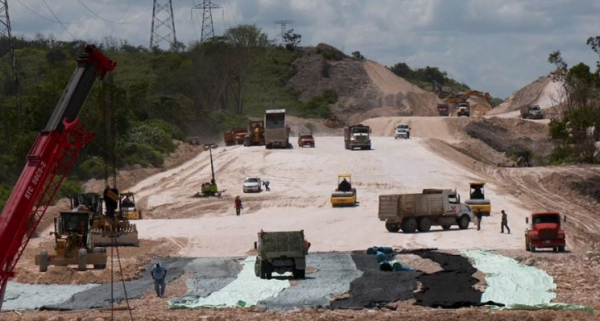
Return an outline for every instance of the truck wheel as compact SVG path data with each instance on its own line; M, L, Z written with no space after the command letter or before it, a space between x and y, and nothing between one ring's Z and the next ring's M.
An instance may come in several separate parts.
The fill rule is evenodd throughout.
M39 271L42 272L47 272L49 263L49 258L48 251L44 250L43 249L40 253L40 260Z
M260 260L258 257L255 262L255 268L254 266L255 274L257 277L261 277L261 267Z
M143 218L142 211L143 210L139 210L138 215L138 219L142 220L141 219Z
M530 243L529 242L529 247L531 252L536 252L536 248Z
M558 249L559 252L565 252L565 246L559 246Z
M264 261L260 260L259 264L260 278L262 279L266 279L266 265Z
M458 221L458 225L460 229L467 229L469 225L470 220L468 216L467 215L462 215Z
M270 280L272 278L273 268L272 264L270 262L266 261L263 263L265 266L265 275L267 280Z
M446 225L442 225L443 230L450 230L451 226L452 225L444 224Z
M397 232L400 230L400 226L397 223L387 222L385 224L386 229L390 232L396 233Z
M431 223L429 219L425 217L421 218L420 218L417 223L418 223L418 228L419 232L427 232L429 231L431 227Z
M531 251L530 244L527 240L526 238L525 243L525 250L527 251Z
M106 252L106 248L100 247L94 247L93 252L99 254L105 254ZM104 269L106 268L106 264L94 264L94 269Z
M414 233L417 228L417 224L416 220L412 218L407 218L409 219L405 219L401 224L401 228L404 233Z
M78 254L78 271L86 271L87 269L87 249L83 248L80 248Z
M295 267L292 273L293 273L293 277L297 279L304 279L305 277L305 269L296 269Z
M371 145L367 145L369 146L365 146L367 147L364 149L369 150L371 149Z

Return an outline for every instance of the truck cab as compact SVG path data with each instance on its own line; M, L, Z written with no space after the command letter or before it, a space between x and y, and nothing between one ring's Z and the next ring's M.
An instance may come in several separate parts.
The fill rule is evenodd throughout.
M458 107L457 116L459 117L463 116L470 117L470 106L468 102L460 102L459 104L458 102Z
M521 117L524 119L543 119L543 113L539 105L534 105L532 106L527 106L522 108L521 111Z
M526 222L528 226L525 231L525 245L526 251L534 252L538 249L543 248L550 248L555 252L564 252L566 244L566 234L561 225L561 221L566 223L566 216L563 216L561 220L561 215L556 212L545 212L543 213L533 213L530 218L526 218Z
M440 116L450 116L450 109L448 104L438 104L437 107L438 111Z
M369 126L360 124L349 126L344 128L345 149L353 150L355 148L365 149L367 150L371 149L371 142L370 138L371 130Z
M399 124L396 126L395 133L395 139L401 138L408 139L410 138L410 132L411 128L406 124Z

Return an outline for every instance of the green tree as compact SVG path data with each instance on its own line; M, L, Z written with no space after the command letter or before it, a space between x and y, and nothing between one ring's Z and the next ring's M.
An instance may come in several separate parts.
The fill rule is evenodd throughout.
M357 60L362 61L366 60L365 56L360 53L360 51L353 51L355 52L351 52L353 53L351 54L353 58Z

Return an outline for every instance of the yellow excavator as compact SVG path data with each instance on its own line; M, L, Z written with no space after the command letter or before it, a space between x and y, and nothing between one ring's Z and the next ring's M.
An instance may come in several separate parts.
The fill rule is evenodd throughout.
M338 174L338 186L331 196L331 201L332 207L341 206L355 206L357 202L357 193L356 188L352 187L351 174Z
M470 199L464 202L471 207L473 213L476 214L479 210L483 216L489 216L491 212L491 201L485 198L485 192L484 190L485 182L470 182Z
M448 97L442 101L446 104L457 104L462 102L466 102L468 98L474 96L474 97L478 97L484 99L493 109L494 105L493 104L491 95L488 92L484 93L477 91L472 90L458 96L450 97Z
M325 120L324 124L326 127L333 128L339 128L344 127L344 124L337 116L333 115L326 120Z

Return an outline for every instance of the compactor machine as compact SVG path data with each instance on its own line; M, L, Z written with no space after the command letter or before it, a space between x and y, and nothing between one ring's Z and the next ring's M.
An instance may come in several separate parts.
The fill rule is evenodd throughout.
M352 187L351 174L338 174L338 186L331 196L331 202L333 207L340 206L355 206L357 201L357 194L356 189Z
M491 201L485 198L485 192L484 190L485 182L470 182L470 199L464 202L471 207L473 213L476 214L479 210L483 216L489 216L491 212Z
M138 220L142 219L142 210L138 208L137 204L135 200L135 193L130 191L126 191L120 194L120 209L122 217L128 220Z

